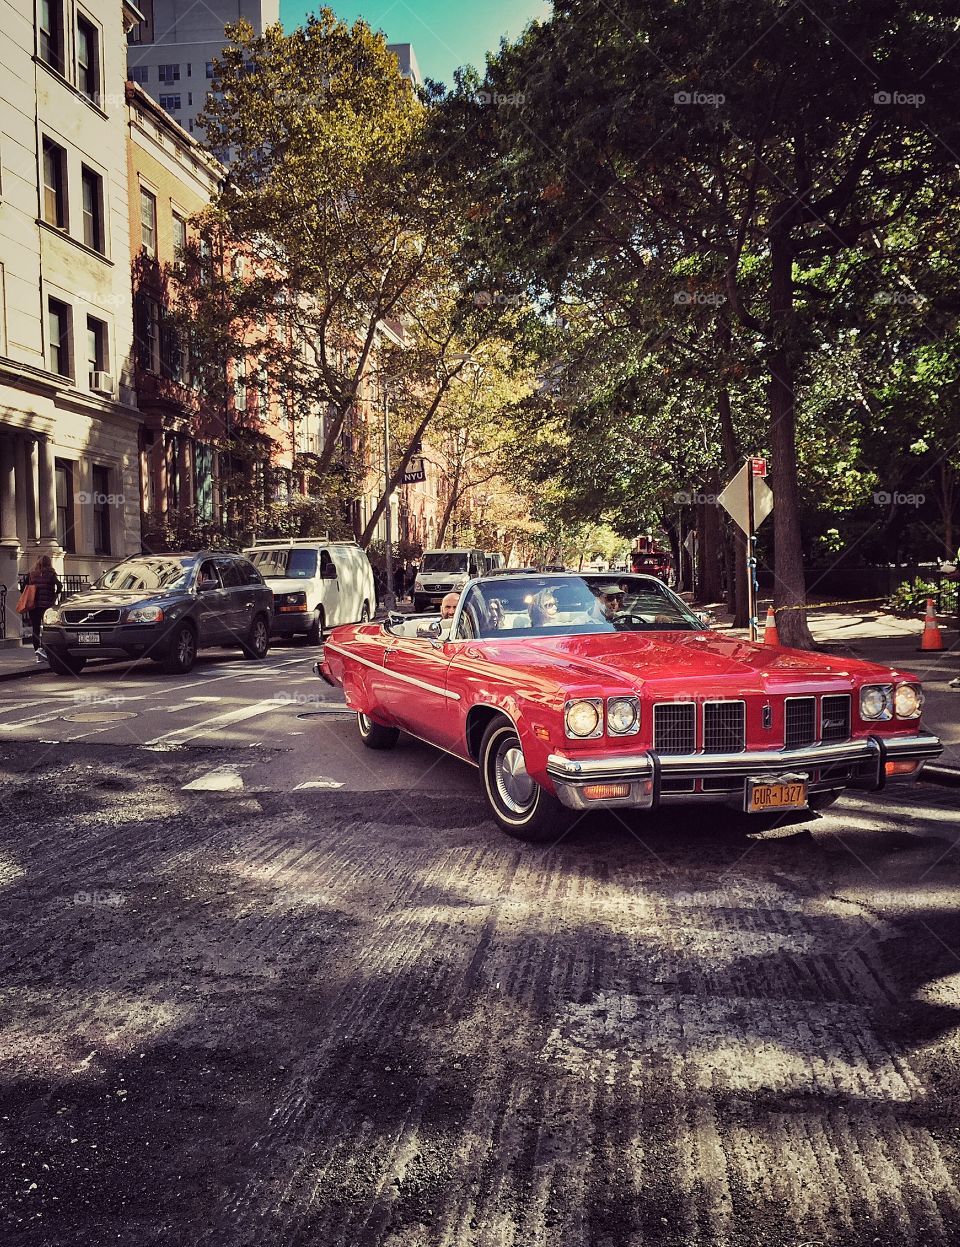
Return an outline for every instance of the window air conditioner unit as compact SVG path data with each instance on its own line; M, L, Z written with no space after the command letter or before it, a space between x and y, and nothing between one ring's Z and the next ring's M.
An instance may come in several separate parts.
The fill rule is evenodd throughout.
M115 390L114 379L111 373L103 371L90 371L89 378L90 389L101 394L113 395Z

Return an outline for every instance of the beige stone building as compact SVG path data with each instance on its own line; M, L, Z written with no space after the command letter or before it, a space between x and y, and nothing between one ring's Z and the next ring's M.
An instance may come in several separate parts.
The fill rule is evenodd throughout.
M7 6L0 56L4 85L0 106L0 583L6 590L6 642L18 640L17 579L41 553L49 553L62 577L92 579L119 558L140 548L138 426L131 374L132 318L127 152L126 33L142 16L127 0L12 0Z

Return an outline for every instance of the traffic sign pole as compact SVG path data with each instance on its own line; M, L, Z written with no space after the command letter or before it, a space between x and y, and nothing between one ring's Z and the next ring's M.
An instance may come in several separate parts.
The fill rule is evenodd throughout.
M745 474L747 497L747 523L746 536L748 611L751 642L758 640L758 621L756 615L756 558L754 546L755 538L754 472L753 467L755 461L751 461L751 471Z

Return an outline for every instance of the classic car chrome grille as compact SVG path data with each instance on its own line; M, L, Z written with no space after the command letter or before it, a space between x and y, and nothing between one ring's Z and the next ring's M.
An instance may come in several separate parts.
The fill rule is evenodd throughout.
M653 709L653 746L655 751L662 754L679 754L694 753L696 746L696 709L693 702L687 703L668 703L656 704Z
M62 612L65 623L73 625L95 625L99 626L115 624L119 622L121 613L119 609L101 608L103 609L67 609Z
M704 705L703 751L709 753L724 753L741 751L745 746L745 705L741 700L727 702L709 702Z
M821 740L825 743L834 743L846 741L850 738L851 718L851 695L846 694L826 695L821 700Z
M799 697L785 699L785 734L784 747L788 749L797 748L813 743L816 739L816 701L814 697Z

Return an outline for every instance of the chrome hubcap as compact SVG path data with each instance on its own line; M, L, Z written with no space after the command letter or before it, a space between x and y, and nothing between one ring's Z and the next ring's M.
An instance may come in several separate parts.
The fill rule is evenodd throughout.
M534 798L536 785L527 773L521 748L516 741L507 741L499 748L494 765L496 787L503 804L514 813L522 814L529 808Z
M371 720L366 715L361 712L358 712L358 722L360 730L363 735L368 735L371 729Z

